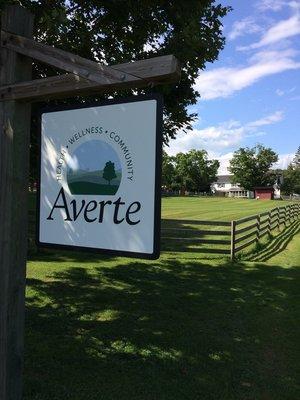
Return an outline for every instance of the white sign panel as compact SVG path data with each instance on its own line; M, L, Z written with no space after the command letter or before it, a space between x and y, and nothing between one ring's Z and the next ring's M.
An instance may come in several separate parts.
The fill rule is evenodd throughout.
M109 102L82 108L53 110L41 114L41 147L38 244L49 246L75 247L113 253L151 258L159 257L160 225L160 192L162 101L159 96L131 98L125 102Z

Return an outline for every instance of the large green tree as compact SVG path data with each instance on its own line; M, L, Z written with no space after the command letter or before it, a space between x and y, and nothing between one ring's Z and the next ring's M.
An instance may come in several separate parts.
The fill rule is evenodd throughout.
M216 180L219 165L219 161L215 160L209 160L206 150L191 150L187 153L179 153L174 157L175 161L175 180L179 189L184 190L202 192L209 192L211 184Z
M265 186L269 186L274 184L276 179L275 171L271 172L271 168L278 160L278 156L271 148L267 148L261 145L257 145L252 148L247 147L245 148L241 148L234 152L233 158L230 161L229 171L233 174L232 183L237 183L247 190L253 190L254 187Z
M300 164L298 165L293 164L295 163L291 163L286 170L283 171L283 184L281 185L281 189L283 193L287 195L300 194Z
M156 88L139 89L140 94L152 90L162 92L164 96L164 142L175 136L179 129L186 131L190 129L196 114L188 112L188 106L194 104L199 96L194 85L199 72L205 68L206 63L215 61L224 45L224 39L222 31L222 19L229 11L230 7L224 7L212 0L166 0L90 0L86 1L76 0L8 0L0 2L0 11L7 3L18 3L30 9L35 15L34 39L109 65L169 54L173 54L180 60L182 68L181 81L175 84ZM34 78L45 77L59 72L40 63L34 63ZM34 118L31 142L33 167L38 149L36 138L37 123ZM128 95L128 91L118 92L118 96ZM34 107L33 112L38 109L39 105ZM75 100L81 102L81 97Z
M173 188L174 184L175 174L175 163L174 158L170 156L164 151L163 150L162 159L162 186L163 186L169 189Z
M283 171L283 183L281 186L282 192L287 195L300 194L300 146L299 146L296 152L293 160L289 165L287 169Z
M292 166L299 167L300 169L300 146L299 146L296 153L295 154L292 164L294 165Z

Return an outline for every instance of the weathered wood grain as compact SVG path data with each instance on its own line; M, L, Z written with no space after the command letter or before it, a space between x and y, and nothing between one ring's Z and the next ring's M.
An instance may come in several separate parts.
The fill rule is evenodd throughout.
M236 241L236 231L237 221L233 221L235 220L231 221L231 237L230 250L230 254L231 260L232 262L235 258L236 249L235 245Z
M140 79L114 69L105 65L101 65L95 62L49 45L43 44L19 35L14 34L3 29L1 32L1 45L9 49L65 71L67 71L80 76L94 82L105 84L112 82L124 81L130 79Z
M15 99L20 99L34 101L81 95L87 95L130 88L146 87L149 83L156 85L178 81L180 74L180 68L178 60L173 55L169 55L128 63L120 64L112 67L129 74L134 78L122 81L107 80L101 83L96 83L73 74L65 74L21 83L14 85L7 85L0 87L0 101Z
M17 103L13 101L0 102L0 247L0 400L21 400L22 394L23 335L24 331L25 291L25 278L27 243L27 190L29 154L30 118L30 105ZM0 48L1 63L0 78L0 85L12 84L16 82L31 79L31 60L4 48ZM24 36L32 36L33 16L21 6L8 6L2 12L2 28Z

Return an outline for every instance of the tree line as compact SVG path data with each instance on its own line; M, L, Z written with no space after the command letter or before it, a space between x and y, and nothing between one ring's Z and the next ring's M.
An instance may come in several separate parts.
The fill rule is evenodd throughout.
M289 165L287 169L283 171L283 182L282 189L284 193L284 194L291 195L296 194L300 194L300 146L299 146L297 151L293 160Z
M163 152L162 171L162 185L165 190L179 191L183 194L185 191L202 192L209 192L212 182L216 181L218 169L220 165L218 160L209 160L207 152L204 150L192 150L187 153L179 153L174 156L170 156L165 152Z
M249 147L242 147L235 151L230 161L229 172L231 175L231 183L240 185L243 189L252 191L254 187L261 187L272 186L276 183L281 189L283 194L289 195L296 194L300 194L300 147L298 148L293 161L285 170L274 169L274 166L278 160L278 154L270 148L259 144L251 148ZM193 149L186 153L179 153L174 156L169 156L165 151L163 152L162 173L162 188L168 191L191 192L210 192L212 183L217 182L218 169L220 165L219 160L210 160L206 151Z

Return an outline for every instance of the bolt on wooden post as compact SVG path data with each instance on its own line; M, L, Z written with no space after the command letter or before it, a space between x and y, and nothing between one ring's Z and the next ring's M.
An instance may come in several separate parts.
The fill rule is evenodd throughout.
M27 212L30 124L31 111L30 104L13 101L0 102L0 400L20 400L22 396L22 376L23 354L25 292L25 278L27 246ZM0 81L1 86L31 79L31 60L1 46L0 51L1 60ZM32 37L33 27L33 15L20 6L6 6L2 13L1 22L1 29L28 37Z

